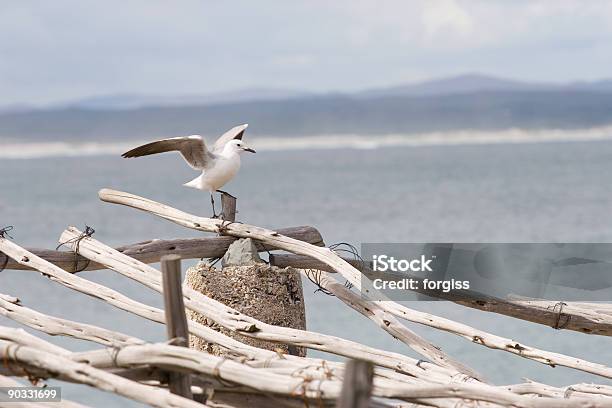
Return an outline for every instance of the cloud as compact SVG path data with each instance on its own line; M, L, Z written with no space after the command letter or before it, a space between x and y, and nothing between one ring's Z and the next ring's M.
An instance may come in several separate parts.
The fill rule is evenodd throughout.
M422 19L426 34L430 37L434 37L441 33L453 35L456 34L463 36L467 36L473 32L473 20L469 13L464 9L454 0L439 0L441 1L428 2L425 6L422 15Z
M219 92L241 88L264 87L322 90L347 90L388 85L399 82L474 71L523 79L547 80L588 79L610 75L607 67L612 66L612 55L606 51L612 40L612 3L607 1L547 0L517 1L472 0L385 0L378 2L354 0L288 2L280 0L222 2L191 0L175 3L158 0L109 1L105 2L66 0L40 2L24 1L0 3L0 104L47 103L99 94L128 93L170 94Z

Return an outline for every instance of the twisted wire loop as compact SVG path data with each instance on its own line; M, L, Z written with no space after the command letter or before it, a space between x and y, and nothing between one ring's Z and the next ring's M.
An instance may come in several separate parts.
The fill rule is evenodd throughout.
M218 380L220 384L221 384L226 387L231 388L236 388L237 386L236 384L229 382L225 380L221 377L220 368L220 366L228 360L226 357L221 357L221 360L214 366L212 374L214 378Z
M63 246L69 244L74 244L74 263L73 272L76 273L84 271L89 265L91 261L87 259L84 267L78 270L79 255L79 251L80 243L83 239L91 237L95 232L93 228L87 225L86 225L84 231L80 235L76 237L60 243L56 248L57 251Z
M7 348L6 352L3 356L3 366L13 374L19 374L15 371L14 371L10 364L9 356L10 348L12 345L13 344L9 344ZM19 347L18 344L17 347Z
M559 301L552 307L552 311L557 313L555 317L554 323L552 327L555 329L563 329L568 326L571 319L571 315L565 314L562 313L564 306L567 306L567 303ZM561 324L562 316L565 316L565 320ZM551 309L550 305L547 309Z
M120 368L118 361L119 352L121 351L121 347L117 345L113 345L112 347L108 348L111 354L111 359L114 367L119 368Z
M323 395L321 388L324 380L318 381L315 395L313 398L309 398L307 394L308 390L308 384L312 383L315 379L308 375L304 376L306 377L302 377L302 383L298 384L290 391L290 395L302 398L303 403L305 407L309 407L309 400L314 399L318 406L320 407L324 406Z
M425 363L429 363L429 361L424 359L420 359L416 362L415 366L424 370L423 366L422 368L421 365L421 364Z
M228 227L232 225L233 224L242 224L242 222L238 221L233 221L222 219L222 220L221 224L217 227L217 232L219 236L225 235L228 230Z
M25 367L20 365L17 361L17 353L22 346L21 344L16 344L12 343L7 346L6 352L3 358L2 362L4 367L11 373L17 376L23 376L24 372L31 384L36 385L44 377L37 376L28 371ZM10 360L10 354L14 355L15 363L16 364L12 364ZM11 352L11 347L15 348ZM20 371L14 369L17 367Z
M361 269L365 269L366 263L360 255L358 249L350 243L341 242L330 245L328 248L337 253L345 253L351 255L354 261L359 261L361 265ZM334 294L321 285L322 272L315 269L310 269L306 271L306 276L317 288L314 293L320 292L326 295L335 296ZM345 287L350 290L353 286L347 279L344 284Z
M0 228L0 237L3 238L7 238L13 239L13 237L7 233L15 228L12 226L4 226L6 227Z
M0 238L6 239L7 238L13 239L13 237L7 233L15 228L12 226L5 226L7 227L0 228ZM3 253L4 252L0 252L0 256L1 256L3 260L0 264L0 272L4 271L6 267L8 264L9 259L10 259L8 255Z
M322 286L321 282L322 272L318 270L314 269L305 270L305 274L308 279L318 288L312 293L316 293L320 292L326 295L331 296L336 296L332 292Z
M356 247L349 243L344 242L340 242L329 246L332 251L337 252L345 253L351 255L354 261L358 261L361 266L357 269L363 273L367 266L367 262L363 259L359 253L359 251ZM348 281L345 282L345 287L350 289L354 286Z

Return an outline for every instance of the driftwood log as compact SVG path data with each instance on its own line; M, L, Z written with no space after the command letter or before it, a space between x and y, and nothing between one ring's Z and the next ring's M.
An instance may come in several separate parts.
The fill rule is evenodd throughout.
M162 256L169 254L177 255L184 259L217 258L222 257L229 247L237 238L229 236L214 236L197 238L164 240L158 239L117 247L116 250L131 257L147 264L159 262ZM105 267L95 262L91 262L82 256L75 256L74 252L33 248L29 248L28 251L69 272L96 270L105 269ZM279 229L279 233L318 246L323 246L323 240L318 230L309 226L294 227ZM21 270L35 270L9 257L4 269ZM259 252L276 249L274 247L256 243ZM0 265L4 264L4 255L0 252Z

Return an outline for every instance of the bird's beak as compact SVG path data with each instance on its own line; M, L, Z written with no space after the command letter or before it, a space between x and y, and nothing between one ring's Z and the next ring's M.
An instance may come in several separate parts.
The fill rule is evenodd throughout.
M253 149L251 148L244 148L243 150L248 152L255 153L257 152Z

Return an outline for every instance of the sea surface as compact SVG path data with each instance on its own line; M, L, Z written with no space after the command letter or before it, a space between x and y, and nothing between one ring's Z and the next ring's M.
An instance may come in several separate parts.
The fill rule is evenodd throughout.
M320 230L327 245L347 241L358 247L363 242L612 242L612 141L551 141L543 143L520 143L395 145L390 147L371 145L310 149L307 143L296 149L263 151L244 158L240 175L224 188L238 197L239 221L272 228L310 224ZM95 227L95 238L114 246L157 238L195 237L201 234L135 210L98 201L97 190L108 187L141 195L195 214L210 215L209 195L181 186L197 175L175 154L129 160L113 155L95 155L43 157L32 159L0 159L0 226L13 225L14 242L27 247L54 248L62 231L69 225ZM25 306L56 316L106 327L153 341L164 341L164 328L63 287L34 272L0 271L0 292L19 297ZM407 306L444 316L537 347L612 366L612 344L610 338L580 334L529 323L444 302L409 302ZM553 368L509 354L485 348L450 334L409 323L410 327L496 384L518 383L525 378L560 386L580 382L611 383L597 377L562 367ZM342 337L416 357L411 350L336 299L314 291L313 284L305 283L308 329ZM79 275L108 286L150 305L161 306L161 296L110 271L94 271ZM63 397L97 407L118 406L140 406L118 397L81 386L63 384ZM72 350L85 350L99 347L93 343L43 336L48 340ZM0 316L0 324L16 326L13 322ZM185 268L194 262L183 262Z

